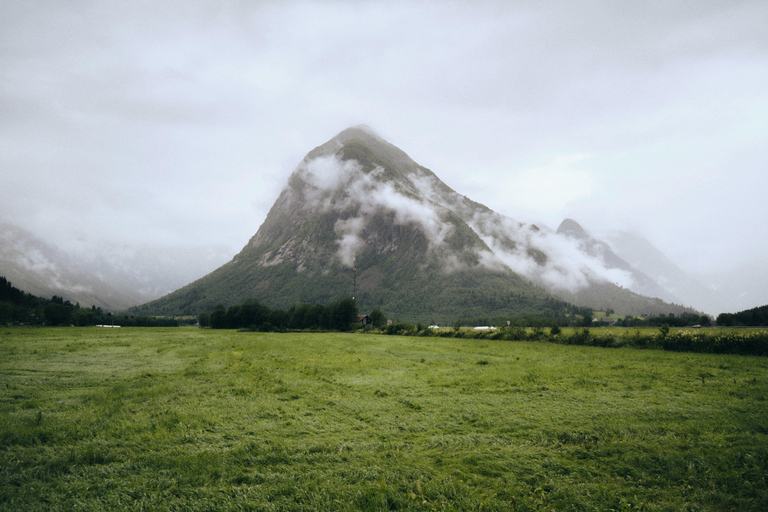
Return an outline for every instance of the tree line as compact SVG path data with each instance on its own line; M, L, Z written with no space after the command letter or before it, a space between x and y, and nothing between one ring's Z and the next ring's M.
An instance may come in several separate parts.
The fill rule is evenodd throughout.
M660 327L664 325L672 327L688 327L698 325L703 327L707 327L711 325L711 319L708 315L688 314L683 314L677 315L671 314L666 316L660 315L641 317L626 316L625 318L617 320L614 326L627 327Z
M518 326L507 326L496 329L481 330L463 329L457 326L452 329L435 329L419 324L415 325L395 322L376 332L390 335L451 338L475 340L524 341L540 341L559 344L593 346L607 348L619 348L624 347L637 348L660 349L669 351L768 356L768 333L764 330L747 330L741 331L729 329L679 330L672 332L669 326L664 323L658 330L648 329L607 330L582 327L571 328L569 333L554 324L551 328L537 327L529 328Z
M354 299L348 297L330 305L299 303L292 306L287 310L271 309L254 298L247 299L240 304L227 307L220 304L211 312L200 313L197 320L202 327L262 330L313 329L348 331L361 326L358 320L358 308ZM14 324L27 325L74 325L78 326L101 325L141 326L154 327L177 326L183 323L194 323L195 319L181 320L173 318L111 313L95 306L84 307L54 295L50 300L35 296L16 288L4 277L0 276L0 325ZM515 318L503 317L482 317L457 320L452 326L488 325L518 327L590 327L601 321L593 322L594 310L565 303L559 303L566 306L567 315L557 314L542 316L528 315ZM613 325L623 327L682 327L698 325L711 326L711 319L708 315L687 314L639 317L629 316L616 320ZM768 326L768 305L735 313L721 313L715 322L720 326ZM380 329L386 325L387 319L381 310L375 309L368 315L373 327Z
M15 287L4 277L0 277L0 324L37 325L55 326L72 325L78 326L107 325L161 327L180 325L179 320L170 318L161 318L146 316L135 316L121 315L104 311L99 307L93 306L89 308L81 307L79 303L73 304L59 296L54 296L49 300L22 291Z
M289 329L302 330L320 329L324 330L349 331L360 327L358 307L354 299L348 297L329 305L301 303L291 306L288 310L271 309L254 298L245 299L240 305L233 305L228 308L221 304L217 305L212 312L203 312L198 315L198 320L201 327L209 327L217 329L248 329L262 331L280 331ZM386 317L379 310L374 310L368 316L377 326L386 325Z
M729 326L768 326L768 305L758 307L736 313L721 313L716 320L718 325Z
M589 308L574 308L569 316L560 316L554 317L530 315L510 318L506 317L482 317L457 320L453 325L464 326L472 326L485 325L489 326L534 327L588 327L608 325L604 318L595 318L593 310ZM621 327L659 327L663 325L674 327L684 327L697 325L706 326L711 326L711 319L708 315L688 314L677 314L637 317L629 315L622 318L614 319L613 325ZM611 314L612 310L608 309L606 313Z

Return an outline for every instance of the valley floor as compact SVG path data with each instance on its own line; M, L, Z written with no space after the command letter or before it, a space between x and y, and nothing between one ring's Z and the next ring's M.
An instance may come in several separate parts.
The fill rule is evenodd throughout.
M317 333L255 333L187 328L0 328L0 510L383 510L768 510L768 417L764 410L768 393L768 358L484 340Z

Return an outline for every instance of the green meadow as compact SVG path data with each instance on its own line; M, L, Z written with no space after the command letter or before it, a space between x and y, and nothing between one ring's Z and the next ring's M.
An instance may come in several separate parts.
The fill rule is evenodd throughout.
M0 510L331 510L682 511L768 511L768 358L508 341L328 333L264 333L186 328L0 328Z

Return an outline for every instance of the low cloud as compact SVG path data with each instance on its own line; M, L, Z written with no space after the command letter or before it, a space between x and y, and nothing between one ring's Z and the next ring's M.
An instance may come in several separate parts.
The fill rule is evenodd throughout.
M499 260L516 272L542 284L550 289L575 292L589 285L590 281L607 281L631 289L635 284L631 275L626 271L607 267L601 259L585 253L579 246L578 241L549 231L545 231L526 224L521 224L495 213L474 216L470 224L493 252L495 259L486 258L480 261L492 268ZM545 261L537 261L533 255L538 252L543 253L546 257Z
M334 229L336 233L340 235L338 255L343 264L350 267L354 265L355 258L359 250L363 247L364 243L360 235L365 225L365 220L362 216L344 220L341 219L336 222Z
M479 210L471 205L465 197L438 189L436 178L423 176L412 181L418 184L420 191L432 200L457 212L487 245L491 252L482 251L478 254L481 265L497 270L504 266L550 289L574 292L589 285L590 281L606 281L631 289L635 284L631 274L619 269L608 268L601 259L588 254L580 248L578 241L557 234L547 229L541 229L531 224L522 223L488 210ZM538 262L535 254L547 255L544 261L540 256ZM585 158L582 154L577 160Z
M334 211L345 212L354 212L354 217L337 221L335 231L340 237L338 255L344 265L352 266L355 257L364 244L360 236L366 225L367 218L381 211L394 213L394 221L396 225L416 224L420 227L427 238L431 248L439 247L452 230L453 226L441 219L438 205L401 193L391 182L382 182L377 179L384 170L378 168L366 174L356 160L343 161L334 156L322 156L302 163L298 170L298 174L302 179L305 185L302 191L305 204L322 212Z
M533 225L519 222L489 210L485 210L466 198L444 187L435 176L417 170L396 187L393 183L380 181L381 168L365 173L355 160L343 161L334 156L323 156L302 163L297 172L304 183L303 192L305 205L323 212L333 211L348 212L350 216L337 221L334 228L338 236L338 257L345 266L353 266L357 255L365 243L362 236L370 217L381 211L394 213L394 223L400 225L415 224L419 226L429 241L431 250L439 249L453 229L453 225L441 218L441 213L449 210L462 217L488 247L477 252L480 265L496 270L507 268L549 289L576 292L594 282L610 282L629 289L637 287L630 272L607 267L600 257L591 255L580 248L579 241ZM443 260L446 272L455 271L464 266L455 255L445 254Z

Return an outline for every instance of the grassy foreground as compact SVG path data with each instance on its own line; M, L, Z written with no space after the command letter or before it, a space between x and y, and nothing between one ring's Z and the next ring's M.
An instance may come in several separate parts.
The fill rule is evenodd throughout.
M0 510L496 510L768 510L768 358L496 341L344 334L281 334L170 328L164 329L0 328Z

